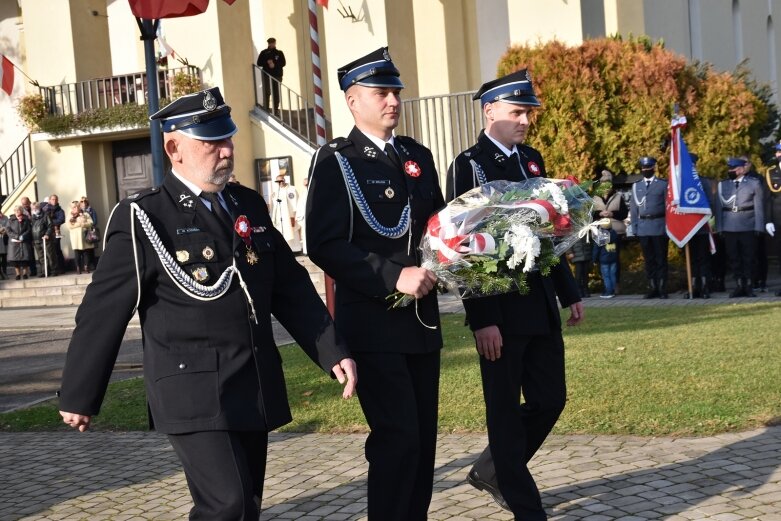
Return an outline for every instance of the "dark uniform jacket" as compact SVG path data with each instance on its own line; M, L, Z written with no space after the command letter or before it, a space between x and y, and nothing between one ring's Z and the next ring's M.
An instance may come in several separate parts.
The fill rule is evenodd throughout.
M277 79L282 79L283 75L283 68L286 64L286 60L283 52L276 48L272 49L267 48L259 53L257 60L257 66L261 67L266 72L273 77ZM268 60L273 60L276 65L271 69L268 64Z
M765 181L767 186L765 192L765 202L764 206L766 223L774 223L777 234L781 228L781 167L777 164L766 173Z
M649 187L643 178L632 185L630 205L630 225L635 236L662 236L666 235L665 217L666 205L667 181L654 176Z
M421 321L430 326L439 326L439 313L435 291L407 307L389 310L390 302L385 298L393 293L403 267L420 265L418 246L430 216L444 205L431 152L411 138L397 135L394 140L402 165L415 163L420 168L420 176L414 177L400 171L380 148L355 127L347 138L337 138L319 149L312 160L307 207L307 247L310 258L336 281L335 320L339 331L353 351L423 353L441 349L442 342L439 330L426 329L418 320L416 309ZM370 228L349 194L336 153L344 157L353 171L359 188L371 212L383 226L392 227L397 225L409 195L411 209L411 232L395 240L382 236Z
M537 271L528 275L527 280L530 290L526 296L516 292L487 297L464 299L463 303L468 316L470 328L475 330L494 325L500 326L503 332L518 335L543 335L560 328L561 324L556 295L564 308L580 301L578 289L567 263L564 259L552 269L549 276L543 277ZM446 186L446 197L449 201L480 184L471 160L481 166L487 182L499 180L522 181L536 177L545 177L546 173L542 155L535 149L525 145L517 145L520 162L513 157L508 158L482 131L477 143L457 156L449 168Z
M736 190L734 180L728 179L723 180L719 183L716 198L716 227L718 232L765 232L765 222L763 208L763 193L759 180L745 175Z
M319 366L328 371L348 354L338 339L333 325L304 268L297 263L287 244L271 223L265 203L256 192L239 185L227 185L222 193L234 219L244 214L250 221L252 245L259 258L255 265L248 264L245 245L235 232L228 236L207 206L173 175L166 175L163 185L134 195L118 204L106 228L106 248L76 316L76 327L69 347L60 396L60 410L87 415L97 415L126 326L138 298L134 246L137 250L141 294L138 310L143 332L144 374L149 406L155 429L169 434L212 430L269 431L291 421L279 352L274 344L270 317L272 313ZM251 308L235 274L227 293L215 300L202 301L185 294L169 276L136 217L131 224L131 203L138 203L160 237L160 244L187 274L198 273L203 285L212 286L233 260L246 283L257 313L257 326L251 318Z

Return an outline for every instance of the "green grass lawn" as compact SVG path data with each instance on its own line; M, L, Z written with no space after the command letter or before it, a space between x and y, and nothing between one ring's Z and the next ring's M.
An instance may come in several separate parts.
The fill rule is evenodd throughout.
M569 402L554 431L560 433L659 435L705 435L752 428L781 421L781 337L773 326L781 323L781 306L768 304L639 308L588 308L586 324L565 330ZM294 420L284 431L355 432L367 430L357 399L341 400L339 386L319 371L299 349L285 346L282 350ZM441 432L484 431L484 414L477 356L470 333L463 325L463 315L444 315L445 347L442 354L440 425ZM96 430L134 430L146 428L147 421L142 382L138 379L112 384L102 411L95 421ZM22 411L0 415L0 430L49 430L62 428L53 402Z

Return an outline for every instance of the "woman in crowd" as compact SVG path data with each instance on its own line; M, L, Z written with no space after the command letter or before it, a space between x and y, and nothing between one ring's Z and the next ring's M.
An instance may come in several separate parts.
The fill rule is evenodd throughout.
M77 274L81 274L83 269L85 273L90 273L90 266L92 262L94 249L94 245L85 240L86 231L93 227L93 221L89 214L82 211L79 201L73 201L71 206L70 217L67 222L69 233L70 242L74 252Z
M18 205L14 207L14 215L10 217L7 232L9 237L8 252L8 259L14 268L17 280L29 278L29 267L30 263L33 258L32 237L32 228L30 220L25 214L22 206Z

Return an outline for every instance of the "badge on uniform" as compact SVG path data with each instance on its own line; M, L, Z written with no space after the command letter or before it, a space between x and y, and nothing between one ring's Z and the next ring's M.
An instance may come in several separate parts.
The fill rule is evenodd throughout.
M539 166L534 162L530 161L527 166L529 170L533 175L538 176L540 175L541 170Z
M210 260L214 258L215 254L214 250L209 246L205 246L202 251L202 255L205 260Z
M178 262L181 263L186 263L189 259L189 252L186 250L177 250L176 253L176 257Z
M375 148L369 146L365 146L363 151L365 155L369 157L370 158L376 158L377 154L377 152Z
M209 274L207 268L203 266L199 266L192 270L192 275L195 280L200 283L205 281L209 278Z
M240 215L236 220L234 225L234 229L238 235L242 238L246 248L246 260L249 265L254 265L258 262L259 258L258 254L252 249L251 232L252 234L253 229L248 218L244 215Z
M410 160L405 162L404 169L405 173L411 177L416 178L420 176L422 172L419 165L414 161Z
M395 196L395 192L392 187L387 187L384 192L385 196L389 199L391 199Z

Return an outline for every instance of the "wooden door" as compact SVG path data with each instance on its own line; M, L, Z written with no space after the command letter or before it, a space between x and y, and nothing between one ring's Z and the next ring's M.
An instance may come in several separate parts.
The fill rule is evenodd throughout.
M153 186L153 173L150 139L144 138L131 140L117 141L113 143L113 153L117 185L118 199L121 200L139 191Z

